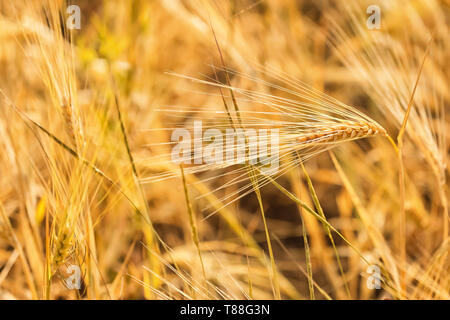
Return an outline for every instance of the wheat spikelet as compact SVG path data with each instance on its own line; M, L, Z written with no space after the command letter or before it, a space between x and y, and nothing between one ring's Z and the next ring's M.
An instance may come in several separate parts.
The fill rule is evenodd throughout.
M67 131L71 139L72 144L75 145L76 145L76 140L75 133L73 125L72 114L72 110L70 106L65 102L66 103L62 103L62 111L65 122L66 125L68 130Z
M55 269L65 262L65 261L70 254L73 242L73 234L69 227L65 226L59 231L57 235L54 236L54 243L53 247L52 258L53 268Z
M75 149L79 151L80 147L84 145L84 136L81 123L80 118L76 113L76 109L74 108L73 104L66 99L63 99L63 103L61 104L61 108L65 123L66 127L67 134L69 135L71 142Z

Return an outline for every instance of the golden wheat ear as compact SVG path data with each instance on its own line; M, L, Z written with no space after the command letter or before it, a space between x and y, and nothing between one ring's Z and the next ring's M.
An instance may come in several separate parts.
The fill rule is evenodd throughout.
M363 122L350 122L346 123L332 125L328 128L322 129L315 132L305 134L297 139L297 142L305 145L313 143L318 140L324 143L331 142L336 142L349 139L353 139L364 138L379 135L386 136L387 134L386 130L382 127L377 124L373 123Z
M291 168L298 166L300 161L304 161L343 142L377 136L389 137L385 129L378 123L355 108L347 105L285 74L265 68L258 68L259 77L243 73L227 68L213 66L215 72L224 72L230 75L236 85L223 84L214 79L203 80L183 75L174 75L205 88L188 94L211 95L211 105L196 106L171 106L158 109L164 119L173 126L160 129L156 128L149 130L166 136L168 140L157 142L147 145L155 155L140 162L154 172L163 169L144 178L142 182L154 182L179 176L179 171L171 158L173 149L180 142L171 140L171 135L177 128L189 132L191 149L184 159L184 169L186 174L194 174L218 169L217 178L227 175L232 177L213 192L237 185L236 191L229 193L224 200L236 199L253 191L244 164L252 164L260 168L264 166L256 161L265 155L267 145L276 148L277 169L267 174L274 178L281 176ZM245 158L234 161L203 162L199 157L207 146L203 134L196 135L196 122L202 124L202 130L214 130L222 135L223 155L243 153ZM247 144L227 144L226 141L238 141L241 133L240 129L256 132L269 132L267 136L252 140L246 139ZM267 176L257 174L258 186L261 187L270 182ZM239 108L223 108L228 105L238 104ZM209 177L201 181L205 182L214 179ZM216 87L218 91L215 96L212 92ZM278 135L272 140L272 133ZM275 149L270 149L269 153L273 154ZM293 153L300 157L292 157Z
M54 236L53 242L52 263L53 265L52 270L55 271L61 265L65 262L69 255L73 244L73 232L67 226L63 226L59 232Z

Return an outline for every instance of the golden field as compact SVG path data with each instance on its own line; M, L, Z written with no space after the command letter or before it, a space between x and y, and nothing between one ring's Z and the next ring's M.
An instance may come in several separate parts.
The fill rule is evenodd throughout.
M0 299L450 299L449 175L450 71L450 5L449 1L227 0L95 0L17 0L0 0L0 261ZM243 163L195 163L195 155L187 154L190 163L180 165L170 159L175 128L191 130L201 120L205 129L278 129L279 161L276 173L267 173L251 161L246 147ZM77 11L67 10L71 4L79 8L80 28L72 27ZM374 5L380 10L379 26L372 29L376 12L367 9Z

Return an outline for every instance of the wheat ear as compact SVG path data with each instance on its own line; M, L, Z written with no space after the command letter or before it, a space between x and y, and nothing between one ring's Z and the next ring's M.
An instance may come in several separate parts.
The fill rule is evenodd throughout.
M353 139L364 138L372 136L381 135L385 136L387 134L385 129L376 124L367 122L345 122L347 123L342 123L317 130L310 133L307 133L297 138L296 142L303 144L309 144L317 142L337 142L349 139Z
M68 256L69 256L72 245L72 236L73 234L69 227L65 226L59 232L55 237L54 242L54 246L52 258L54 269L56 269L63 263L64 263Z

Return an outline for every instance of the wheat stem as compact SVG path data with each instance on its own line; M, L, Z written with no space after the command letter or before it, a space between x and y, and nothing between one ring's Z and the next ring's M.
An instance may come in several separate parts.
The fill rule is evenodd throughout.
M180 169L182 177L182 180L186 204L189 216L189 220L191 228L192 236L194 243L196 247L199 259L201 266L203 277L206 284L206 280L207 281L205 269L201 253L200 247L200 243L198 233L198 231L193 210L192 205L190 201L189 194L184 173L183 167L184 166L180 165Z
M333 247L338 265L344 284L348 297L351 298L350 291L348 287L348 282L346 278L338 251L336 247L334 239L331 233L330 229L327 225L323 224L323 225ZM321 206L311 180L304 166L302 161L300 161L301 167L305 176L309 190L313 200L315 206L318 212L323 219L326 220L326 217Z

